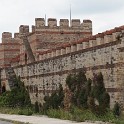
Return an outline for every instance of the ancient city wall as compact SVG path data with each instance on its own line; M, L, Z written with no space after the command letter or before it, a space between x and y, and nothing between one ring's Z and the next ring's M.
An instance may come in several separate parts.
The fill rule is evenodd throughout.
M49 51L43 52L40 57L40 61L39 61L25 65L17 65L15 68L15 63L12 65L16 74L17 75L21 77L30 93L30 96L33 104L36 100L42 103L44 95L50 94L52 91L56 90L60 82L65 88L65 80L68 74L70 73L74 73L80 70L81 69L85 69L86 71L87 78L92 78L95 73L102 72L102 73L104 77L105 86L111 97L111 106L113 106L114 102L114 101L118 101L123 104L124 98L124 38L123 34L124 28L120 27L121 28L116 28L113 30L107 31L85 39L71 43L72 44L67 44L56 49ZM2 80L6 82L6 77L4 77L4 70L5 69L1 70Z
M72 20L71 27L69 25L67 20L60 20L60 25L58 28L57 24L56 19L48 19L48 26L45 25L44 19L39 18L35 20L35 24L32 29L32 33L29 32L29 26L23 26L25 25L20 26L19 32L15 34L15 39L18 39L20 43L18 43L23 45L20 48L20 54L13 59L11 66L13 68L16 75L21 77L30 93L30 96L33 104L36 101L43 103L44 96L49 94L58 88L60 82L65 88L65 79L69 73L76 73L81 69L86 71L87 78L93 78L94 73L102 72L104 78L105 86L111 97L111 105L112 107L115 101L119 101L124 107L124 47L124 26L119 27L93 36L91 36L92 32L92 24L90 20L86 20L82 23L78 20ZM24 44L19 39L19 33L24 33L29 34L29 42L36 59L36 62L31 63L25 62L25 58L26 52ZM6 84L6 90L10 90L8 79L9 79L9 74L11 71L6 68L1 68L1 78L2 84ZM54 46L56 42L65 42L55 47ZM8 33L5 35L11 39L11 34ZM79 39L75 37L80 35ZM4 43L5 43L7 39L6 37ZM71 38L66 40L65 38ZM53 48L51 47L53 42ZM85 38L88 36L90 38ZM40 50L45 49L46 50Z
M20 52L20 48L19 39L13 38L12 37L12 33L8 32L3 32L2 35L2 43L0 43L0 67L3 67L10 66L10 65L12 58L16 57Z
M29 34L29 35L28 39L32 50L36 60L39 60L39 55L41 52L46 50L55 48L62 45L63 44L78 40L82 38L88 37L92 35L92 21L90 20L83 20L83 22L82 22L78 19L72 19L71 21L71 25L69 25L69 20L67 19L60 19L59 24L58 26L57 24L57 20L53 18L49 18L48 20L48 24L46 26L44 18L36 18L35 21L35 26L32 26L32 32L29 32L29 26L27 25L21 25L19 28L19 34L24 33ZM19 42L21 43L20 50L20 64L25 64L25 57L26 53L25 51L25 47L23 43L24 42ZM15 36L18 37L18 35ZM28 56L27 57L28 59Z

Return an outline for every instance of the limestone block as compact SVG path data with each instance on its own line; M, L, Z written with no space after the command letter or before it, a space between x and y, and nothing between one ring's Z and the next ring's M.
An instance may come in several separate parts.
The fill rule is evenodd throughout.
M35 18L35 24L36 28L40 28L45 26L45 22L44 18Z
M54 49L52 52L52 57L55 57L56 55L56 51Z
M56 52L56 56L62 55L61 54L61 49L57 49Z
M115 32L113 33L112 34L112 39L113 41L117 41L117 38L121 32Z
M112 35L105 35L104 38L104 43L107 43L112 42L113 38L112 40Z
M86 31L92 32L92 21L90 20L83 20L83 24L82 22L81 27L84 31Z
M67 49L63 48L61 50L61 55L66 54L66 50Z
M57 27L57 20L53 18L49 18L48 21L48 27L53 28L53 27Z
M68 28L69 26L69 20L67 19L60 19L60 28Z
M19 32L20 34L27 33L28 35L29 31L29 26L27 25L21 25L19 28Z
M47 58L47 54L45 52L43 55L43 59L46 59Z
M71 26L71 27L75 28L79 28L80 26L80 20L78 19L72 19Z
M77 51L77 47L75 43L74 45L71 45L71 52L73 52Z
M96 39L97 45L100 45L104 43L104 39L99 37L97 38Z
M67 47L66 48L66 54L71 52L71 47L69 46Z
M83 44L82 43L78 43L77 46L77 51L83 49Z
M89 47L89 42L83 42L83 49L85 49Z

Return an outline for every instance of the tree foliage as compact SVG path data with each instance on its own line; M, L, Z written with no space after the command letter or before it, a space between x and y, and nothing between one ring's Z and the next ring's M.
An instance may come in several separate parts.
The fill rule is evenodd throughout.
M58 108L63 106L63 105L62 101L63 103L64 94L62 85L60 83L59 88L59 89L52 93L51 96L45 96L44 99L45 102L43 106L45 110L48 110L50 108L54 109L58 109Z
M31 103L28 91L26 89L23 82L21 81L19 77L16 77L15 81L14 82L14 86L11 91L7 91L3 93L0 97L0 106L4 106L17 107L17 106L21 107L26 106L30 106L31 104Z
M106 91L104 84L103 76L102 73L97 74L99 75L94 75L94 77L93 82L91 79L87 79L84 71L80 71L79 73L75 74L71 74L67 76L66 83L68 87L72 93L73 94L72 97L72 105L79 106L77 107L89 108L95 112L97 114L101 114L105 112L106 112L107 108L109 108L110 101L110 97L108 93Z
M95 77L93 78L95 78L93 82L93 85L91 93L91 97L93 97L95 101L93 101L98 103L94 106L93 105L94 112L96 112L98 114L103 114L107 111L107 107L108 109L110 105L110 97L105 88L104 84L103 77L102 73L97 74L99 75L95 75Z
M75 106L87 108L87 100L89 93L89 92L91 88L90 88L91 86L89 80L88 82L84 71L80 70L79 73L75 74L71 75L73 74L68 75L66 81L66 83L72 93L72 104L77 105Z
M39 113L39 106L37 100L35 103L35 107L34 105L35 109L35 113Z
M118 102L117 103L116 101L113 109L113 113L116 117L120 116L121 112L120 110L121 110L120 106Z

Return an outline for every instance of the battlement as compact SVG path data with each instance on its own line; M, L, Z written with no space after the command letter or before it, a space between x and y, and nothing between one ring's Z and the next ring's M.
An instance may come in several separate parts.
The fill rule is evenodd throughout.
M101 45L106 44L108 43L117 41L119 37L124 31L124 26L119 27L118 28L116 27L115 29L104 31L106 32L99 33L95 35L88 38L86 38L76 41L70 43L66 43L59 47L55 49L50 50L42 52L39 53L40 57L39 55L40 60L42 60L57 56L69 53L74 52L85 49L90 48ZM78 23L80 22L78 21L77 21Z
M48 18L47 22L48 20L48 25L45 25L45 19L43 18L35 18L35 29L49 29L47 28L53 29L51 28L56 29L60 29L58 28L62 29L60 28L65 29L63 28L68 29L66 28L71 29L78 29L86 31L86 30L92 32L92 21L90 20L83 20L82 24L80 20L81 19L72 19L70 23L72 24L69 26L69 20L67 19L60 19L59 24L59 26L57 26L57 19L53 18ZM34 26L32 30L33 32L34 30Z
M22 33L27 33L28 35L29 31L29 26L27 25L20 25L19 29L19 33L24 34Z
M5 39L12 38L12 33L8 32L3 32L2 35L2 39Z
M19 33L14 33L14 38L19 38Z
M68 28L69 26L69 20L67 19L60 19L60 20L59 24L61 28L63 27L64 28Z
M36 28L40 28L45 26L45 22L44 18L35 18L35 24Z
M35 103L38 99L38 103L43 103L44 96L49 93L51 93L58 88L53 86L58 86L59 83L63 85L63 88L65 88L67 75L71 73L75 73L81 70L86 70L87 78L93 79L95 73L96 75L99 71L102 72L106 90L110 92L110 106L117 100L120 104L120 100L124 107L124 95L122 91L123 83L124 71L124 26L114 28L114 29L103 32L92 36L92 21L87 19L82 22L78 19L71 19L71 25L69 25L70 20L66 19L60 19L58 27L56 18L49 18L47 27L44 18L35 18L35 24L32 28L32 32L29 32L29 25L21 25L19 28L19 32L14 34L14 38L12 38L12 33L8 32L3 32L2 37L2 41L0 49L1 80L2 83L5 82L6 86L10 87L9 81L11 83L10 76L11 76L7 71L7 67L12 67L16 75L20 77L23 81L29 92L32 103ZM33 86L38 88L36 92L35 88L28 89ZM20 37L24 35L22 34L27 34L27 37ZM21 38L26 38L22 40ZM10 88L5 88L8 90ZM36 96L37 92L39 94Z
M53 28L53 27L57 27L57 20L54 18L49 18L48 21L48 27Z
M71 23L71 27L78 28L81 26L80 21L79 19L72 19Z
M13 41L12 40L12 33L8 32L3 32L2 35L2 43L5 42Z

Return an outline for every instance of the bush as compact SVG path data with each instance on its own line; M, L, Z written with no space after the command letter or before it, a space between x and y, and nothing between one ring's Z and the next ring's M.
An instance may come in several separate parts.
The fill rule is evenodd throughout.
M47 111L47 115L50 117L54 118L58 118L66 120L70 120L80 122L87 121L91 120L89 121L97 121L112 122L117 122L117 121L113 114L109 109L107 113L102 116L98 116L93 113L91 113L93 112L87 109L79 109L78 107L72 106L70 110L71 111L66 111L63 109L57 109L59 110L54 109L50 109Z
M29 108L20 108L18 112L19 115L25 115L29 116L33 114L33 111Z
M35 109L35 113L39 113L39 106L37 100L35 103L35 107L34 105Z
M91 110L93 110L94 113L98 115L104 115L107 111L107 110L110 106L110 97L108 93L106 91L104 84L103 77L102 73L97 74L99 75L94 75L93 86L91 90L91 96L93 100L94 98L94 101L93 105L90 106L92 107ZM96 101L97 103L98 104L94 104Z
M62 85L60 83L58 91L53 92L51 95L52 96L45 96L44 99L45 102L43 106L43 110L44 112L50 108L53 109L60 109L58 108L63 107L63 104L64 94Z
M22 107L27 106L25 107L30 106L31 106L31 102L28 91L26 89L23 82L20 80L21 79L17 77L15 80L15 82L14 87L10 90L12 91L7 91L3 93L0 97L0 106L13 107Z
M118 102L116 102L113 109L113 114L117 117L119 117L121 113L120 110L120 106Z

